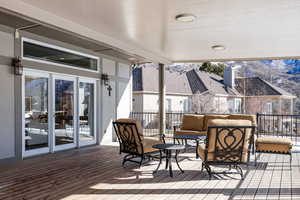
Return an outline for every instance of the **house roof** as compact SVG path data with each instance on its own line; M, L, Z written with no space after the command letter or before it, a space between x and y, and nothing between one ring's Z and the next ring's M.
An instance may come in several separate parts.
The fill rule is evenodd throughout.
M192 73L196 74L199 80L199 82L201 85L202 86L198 87L200 89L201 87L200 93L207 91L215 95L219 95L240 96L240 94L236 89L226 86L223 82L223 78L219 76L214 74L201 71L195 69L188 72L187 71L187 76L193 76Z
M251 96L282 96L295 97L288 92L265 81L258 77L244 78L235 78L235 88L228 87L224 83L223 78L217 75L201 71L197 69L193 69L186 72L173 72L166 70L165 74L166 92L176 94L186 94L190 95L195 94L199 94L210 91L209 92L214 95L227 96L244 96L242 95ZM158 92L158 69L153 67L141 67L133 70L133 91ZM244 83L246 83L246 87L244 90Z
M246 96L284 96L295 97L295 95L293 95L290 93L276 86L275 86L268 82L258 77L251 77L247 78L239 78L235 79L236 88L240 93L245 95ZM244 88L244 84L245 86L247 88Z
M158 91L158 69L153 67L142 67L138 68L133 69L133 91L159 92ZM175 72L171 72L168 70L166 70L165 73L166 93L183 94L187 95L185 94L191 95L193 94L186 75L185 73Z

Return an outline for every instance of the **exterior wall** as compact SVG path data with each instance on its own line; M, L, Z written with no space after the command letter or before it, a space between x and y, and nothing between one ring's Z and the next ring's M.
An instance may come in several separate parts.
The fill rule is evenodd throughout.
M47 64L33 61L21 60L25 69L32 69L45 71L55 73L71 75L97 79L98 90L96 92L96 102L97 108L96 113L97 117L96 130L98 138L97 143L111 142L114 138L114 134L112 126L112 121L119 117L129 117L132 106L132 91L131 68L128 61L103 55L69 44L54 40L22 31L20 31L20 39L14 39L14 30L0 25L0 95L0 125L1 129L0 134L0 163L8 159L22 159L22 145L23 141L22 124L22 76L14 76L11 65L11 59L16 56L21 56L21 38L24 37L36 40L96 56L100 58L100 71L96 72L86 71L78 69L59 66L54 64ZM111 94L109 97L107 88L103 84L101 80L101 73L105 73L109 74L110 84L112 88Z
M8 28L0 26L0 77L0 128L1 126L0 133L0 159L3 159L15 157L16 154L15 149L15 139L16 141L15 132L15 120L14 97L14 76L10 64L11 60L10 59L14 54L14 40L13 35Z
M282 99L279 97L246 97L246 101L245 106L246 113L254 114L258 113L273 114L292 114L291 101L290 99Z
M143 112L143 99L144 95L140 93L136 94L138 93L133 93L132 104L132 111L135 112Z
M103 115L102 116L103 121L102 132L103 133L102 137L101 144L107 144L112 142L116 140L116 138L112 123L115 120L119 118L128 118L132 109L132 82L131 69L130 65L122 63L118 63L112 60L108 59L102 59L103 69L103 73L109 74L110 80L110 86L112 87L111 96L109 96L109 92L106 86L102 85L102 97L103 95L102 111Z
M133 111L136 112L158 112L159 106L158 102L159 98L157 94L155 94L135 93L133 99L134 99L133 104ZM166 95L166 101L165 103L167 112L189 112L191 107L190 104L191 99L189 96L171 95ZM187 105L185 107L185 103L186 101ZM171 103L170 107L169 102L171 102ZM186 107L186 109L183 108ZM169 110L168 107L170 108Z

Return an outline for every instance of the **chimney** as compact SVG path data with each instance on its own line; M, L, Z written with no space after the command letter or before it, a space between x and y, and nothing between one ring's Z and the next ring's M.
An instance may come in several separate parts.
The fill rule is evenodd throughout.
M229 66L226 66L224 70L224 83L227 87L234 88L235 86L235 75L234 71L235 71L233 67Z
M224 70L224 75L223 80L224 78L224 83L227 87L234 88L235 86L235 70L242 67L239 65L235 66L226 66Z

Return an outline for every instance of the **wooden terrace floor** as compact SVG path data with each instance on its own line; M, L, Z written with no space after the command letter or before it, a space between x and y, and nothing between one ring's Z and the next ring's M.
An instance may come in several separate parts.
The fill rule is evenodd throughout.
M200 173L201 159L195 159L194 153L185 153L180 155L191 157L180 162L181 167L185 170L185 174L180 174L178 169L174 165L174 178L170 178L168 172L162 169L154 177L152 172L157 166L158 161L152 161L139 168L134 164L129 163L126 168L121 168L121 157L118 153L118 148L110 146L103 146L99 147L91 147L79 150L74 150L48 155L31 158L13 164L9 164L0 166L0 199L11 200L59 199L72 200L100 200L109 199L121 200L125 199L132 200L160 200L215 199L219 200L224 199L300 199L300 153L294 153L292 163L290 164L288 155L270 154L261 154L257 168L253 165L244 169L245 179L241 181L239 175L218 176L209 181L206 173Z

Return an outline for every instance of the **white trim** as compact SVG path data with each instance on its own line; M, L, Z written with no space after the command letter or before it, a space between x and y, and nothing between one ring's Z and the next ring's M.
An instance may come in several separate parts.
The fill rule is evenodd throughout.
M78 70L86 71L95 73L99 73L100 69L100 58L96 56L72 50L62 47L54 45L39 41L23 37L21 39L21 58L24 60L37 62L47 64L64 67L70 68ZM72 65L62 64L58 63L44 60L25 57L24 56L24 51L23 53L24 46L23 48L24 41L27 42L41 46L57 50L63 51L65 52L90 58L97 60L97 70L87 69L79 67L71 66Z
M86 77L80 76L63 74L50 72L42 70L29 69L24 69L24 73L22 77L22 158L43 154L49 153L53 153L58 151L70 149L78 147L78 148L89 145L96 145L98 137L97 132L97 108L98 110L97 101L97 89L99 88L98 83L100 79ZM25 76L28 76L48 78L48 147L36 149L25 151ZM74 121L73 125L74 143L67 144L63 145L55 146L55 114L55 80L68 80L73 82L74 94L73 93L74 99ZM78 100L78 91L80 82L90 83L94 84L94 124L93 122L94 130L94 140L86 142L80 142L78 136L79 138L79 123L79 109L76 107L79 107Z
M51 133L49 128L50 128L49 118L50 116L49 112L50 86L50 80L49 75L50 74L41 72L29 70L24 70L24 73L22 77L22 102L22 158L28 157L41 154L49 153L51 144L50 141L50 133ZM30 76L43 78L47 78L48 80L48 89L47 87L48 93L48 138L48 147L45 147L26 151L25 146L25 76Z
M56 103L55 94L56 89L55 86L55 81L58 80L64 80L73 82L73 101L74 99L73 106L73 143L66 144L62 145L56 145L55 140L56 135L55 134L55 114L51 117L53 117L53 125L52 123L53 129L53 147L54 151L67 150L65 149L75 148L77 143L77 134L76 136L77 130L77 126L76 121L77 113L76 109L77 103L77 92L76 90L77 82L75 77L71 77L60 75L53 75L53 89L52 93L53 97L53 102L54 104L52 110L53 108L53 113L55 113L55 106L56 108L55 101Z
M96 132L97 134L96 128L97 128L96 124L97 110L98 107L97 106L96 100L97 90L97 82L94 78L94 80L80 77L78 79L78 88L79 90L79 86L80 82L93 84L94 86L94 98L93 115L93 130L92 128L94 135L94 139L90 141L80 141L79 124L79 119L77 123L78 127L78 145L79 147L96 144L98 138ZM79 113L78 113L78 117L76 118L79 118ZM79 103L78 102L78 107L79 107ZM78 111L79 111L80 108L78 108ZM79 98L79 93L78 96Z

